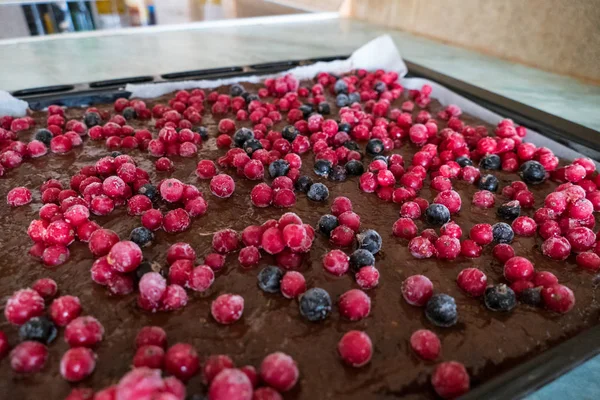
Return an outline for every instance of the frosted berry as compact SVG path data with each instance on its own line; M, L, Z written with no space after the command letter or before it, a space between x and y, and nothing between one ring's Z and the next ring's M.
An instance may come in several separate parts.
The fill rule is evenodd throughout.
M124 273L131 272L137 268L141 262L143 257L142 251L138 245L131 241L122 241L117 243L112 247L107 256L107 261L117 272Z
M169 284L166 289L161 300L162 310L168 311L177 310L182 308L186 306L188 301L188 297L185 290L182 286L175 284Z
M498 285L489 286L485 289L484 296L484 302L487 308L493 311L509 312L516 306L516 297L515 293L511 288L504 284L496 284Z
M441 343L437 335L432 331L425 329L420 329L413 333L410 338L410 345L414 352L422 359L431 361L438 358L441 350Z
M251 201L254 206L263 208L268 206L272 204L274 194L272 188L265 183L260 183L253 188L250 195Z
M375 267L371 266L365 266L356 271L355 278L357 283L361 289L366 290L373 289L378 285L379 281L379 276L380 276L379 272Z
M241 318L244 308L244 300L241 296L233 294L224 294L217 297L211 304L211 314L216 321L221 324L232 324Z
M152 345L145 345L138 348L133 358L133 366L136 368L145 367L153 369L162 369L164 362L165 352L163 348L158 346Z
M434 294L428 301L425 308L425 314L428 320L435 325L441 327L449 327L455 325L458 319L458 314L456 304L454 298L446 294Z
M600 257L598 254L591 252L581 252L576 257L576 263L581 267L587 270L592 271L596 271L600 269Z
M7 203L13 207L17 207L25 205L31 202L32 198L31 192L27 188L23 187L17 187L10 190L7 195Z
M306 281L304 277L300 272L294 271L287 271L283 276L280 283L280 289L283 296L289 299L295 298L303 294L306 290Z
M194 291L203 292L209 289L214 281L215 277L213 270L209 267L205 265L201 265L193 269L191 273L189 278L188 287Z
M472 201L473 205L477 207L486 209L494 206L495 202L495 197L493 193L489 191L485 190L481 190L474 193Z
M424 306L429 300L433 294L433 285L429 278L423 275L413 275L404 280L401 287L402 294L407 303L416 306Z
M286 354L281 352L276 352L266 356L262 362L260 368L260 375L263 381L268 385L280 391L284 392L293 388L297 383L299 376L299 372L296 363L293 358Z
M562 313L568 312L575 306L575 296L571 289L566 286L559 284L555 284L542 289L542 298L547 308L555 312Z
M462 235L462 230L460 226L456 223L452 221L451 221L441 226L440 231L441 235L446 235L455 238L460 239Z
M58 287L56 283L53 279L49 278L41 278L34 282L31 288L36 291L39 295L45 299L49 299L54 297L58 291Z
M373 350L371 340L365 332L354 330L346 333L338 343L338 352L343 361L350 366L355 367L361 367L369 363L371 359Z
M4 315L9 322L16 325L22 325L28 320L33 317L40 316L44 310L44 300L37 291L30 289L21 289L8 298L4 311Z
M299 304L300 314L311 322L317 322L326 319L331 311L332 303L328 292L320 288L311 288L301 295L299 299Z
M21 373L33 373L41 371L45 365L48 355L48 350L44 344L34 341L26 341L17 345L10 353L10 365L14 372Z
M437 366L431 378L431 382L436 393L441 397L445 399L451 399L456 398L468 392L470 387L470 378L463 364L455 361L451 361L441 363Z
M461 252L461 244L459 240L446 235L442 235L435 241L434 245L436 253L438 259L452 260L456 259Z
M558 279L553 273L546 271L541 271L536 273L533 279L534 285L536 286L549 287L553 285L558 283Z
M544 242L543 241L541 248L544 255L552 259L557 260L564 260L570 255L571 251L571 245L568 240L564 237L558 236L547 238Z
M192 345L184 343L177 343L170 347L165 354L164 362L166 371L184 382L195 376L200 367L198 354Z
M69 345L71 347L93 347L103 340L104 329L98 320L91 316L77 317L67 325L65 329L65 340Z
M113 246L119 241L119 237L114 231L106 229L101 229L94 231L90 237L88 244L89 249L94 256L98 257L102 256L107 255Z
M408 247L413 257L420 259L429 258L436 254L436 249L429 239L425 238L421 236L418 236L410 240Z
M457 277L457 283L460 288L471 296L474 297L478 297L484 294L485 289L487 285L487 278L485 274L480 270L476 268L466 268L459 273Z
M242 370L231 368L226 368L216 375L209 385L208 395L211 400L253 400L253 386L247 375Z
M141 328L136 336L135 341L135 349L145 346L150 345L157 346L164 349L167 345L167 336L165 332L161 327L155 326L146 326Z
M325 270L332 274L336 276L340 276L344 274L348 271L349 267L349 257L345 253L340 250L332 250L324 256L323 261L323 266Z
M141 277L139 284L139 296L147 306L145 309L149 310L153 310L157 309L166 290L167 284L165 279L158 272L147 272Z
M82 310L80 303L79 298L67 295L55 299L51 304L49 308L49 315L57 326L65 326L80 315Z
M225 229L216 232L213 236L212 243L213 248L216 252L221 253L228 253L236 250L239 245L239 236L237 232L231 229Z
M471 229L468 236L478 244L483 246L489 244L493 241L493 233L492 226L488 224L475 224Z
M170 211L165 214L162 222L164 231L168 233L175 233L182 232L188 229L191 223L191 219L190 216L186 210L182 208L177 208Z
M338 305L340 313L342 316L351 321L357 321L365 318L369 315L371 308L371 300L365 292L357 289L351 289L341 295L338 301Z
M232 178L228 175L224 174L220 174L215 176L211 179L210 186L211 193L217 197L222 198L226 198L230 197L233 193L235 189L235 183Z
M536 232L537 228L537 224L534 219L526 216L519 216L512 222L511 226L515 234L520 236L529 237L534 236Z
M63 378L70 382L77 382L82 380L91 375L95 368L96 362L96 356L92 350L84 347L75 347L77 348L72 348L66 351L60 362L60 373Z
M278 267L272 266L267 266L261 270L257 276L258 284L259 288L263 291L267 293L278 293L280 290L280 282L283 276L283 272Z

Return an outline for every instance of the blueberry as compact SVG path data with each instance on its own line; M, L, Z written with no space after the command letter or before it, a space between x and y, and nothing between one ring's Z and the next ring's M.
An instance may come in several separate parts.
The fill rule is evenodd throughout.
M195 131L199 133L203 141L209 140L208 139L208 131L206 127L201 126L196 128L195 127Z
M149 183L143 185L138 189L138 193L143 195L149 198L153 202L159 198L159 193L157 187Z
M360 146L354 141L350 140L345 142L344 142L343 146L350 150L357 151L361 150L360 149Z
M280 290L280 282L283 276L283 273L281 269L275 266L267 266L260 271L257 277L258 281L259 288L265 292L270 293L278 293Z
M441 226L450 221L451 216L448 208L444 205L436 203L431 203L427 208L425 212L425 218L428 224L436 226Z
M243 86L239 84L233 84L230 88L230 90L229 91L231 96L234 97L241 96L245 91Z
M435 325L441 327L449 327L455 325L458 319L458 314L456 304L454 298L446 294L434 294L428 301L425 308L425 314L428 320Z
M300 314L311 322L317 322L326 319L331 311L332 308L332 304L330 296L324 289L318 288L311 288L301 295L299 301L299 306Z
M365 266L375 266L375 258L373 254L369 251L364 249L357 249L350 255L349 260L350 267L353 271L357 271L361 268Z
M347 95L342 93L336 96L336 105L339 107L344 107L348 105L349 103L349 99Z
M254 134L252 130L248 128L240 128L235 132L233 136L233 140L236 146L239 147L243 147L245 142L250 139L254 139Z
M505 284L496 284L498 285L488 286L485 290L484 297L484 301L487 308L493 311L511 311L515 307L516 303L516 297L514 291L509 287Z
M331 108L328 102L323 101L318 104L317 111L321 114L325 115L329 115L331 112Z
M88 128L90 128L94 126L100 125L102 120L100 114L96 112L86 112L84 115L83 120L85 124Z
M375 138L374 139L370 139L367 144L366 149L367 153L371 155L378 155L383 153L384 149L384 145L382 140Z
M246 99L245 99L247 103L249 103L253 101L258 100L260 99L258 95L255 93L251 93L249 94L248 94Z
M246 153L250 156L254 153L254 151L261 149L263 149L263 147L260 141L256 139L252 139L246 140L243 145L243 148Z
M324 214L319 220L317 226L318 230L322 233L329 237L332 230L338 226L339 224L338 218L336 216L329 214Z
M364 172L364 167L362 163L360 161L356 160L351 160L346 163L345 167L348 175L358 176L363 174Z
M123 117L127 120L131 120L136 118L137 116L137 114L136 110L132 107L126 107L122 112Z
M373 88L375 88L373 89L379 93L380 93L384 92L387 88L386 84L384 82L380 81L376 83Z
M314 110L312 105L310 104L304 104L300 106L299 109L303 114L303 118L308 118Z
M533 306L537 306L541 305L542 300L541 293L541 287L536 287L532 288L528 288L521 291L519 295L519 299L522 303Z
M546 178L546 171L544 167L540 163L536 161L531 160L526 162L521 165L519 174L525 183L532 184L538 184L544 182Z
M321 183L314 183L310 188L308 192L307 193L307 197L311 200L320 202L323 201L327 200L329 196L329 192L328 187Z
M494 241L498 243L511 243L514 237L514 232L509 224L503 222L499 222L492 226L493 236Z
M286 125L282 130L282 137L287 140L291 142L296 138L299 133L297 129L294 125Z
M144 227L136 227L131 231L129 240L141 247L146 247L151 245L154 239L154 233L150 230Z
M358 248L366 250L374 254L378 253L380 251L382 244L382 239L380 235L373 229L369 229L356 235L358 243Z
M57 337L57 329L55 325L51 320L44 316L36 317L31 318L19 328L19 336L22 341L37 341L46 344L50 343Z
M280 176L285 176L288 172L290 168L289 163L283 159L279 159L274 161L269 165L268 170L271 177L272 178L274 178Z
M388 157L387 157L383 155L375 155L377 156L373 157L373 161L378 160L384 161L386 165L390 166L389 165L389 161Z
M314 168L314 172L318 175L323 177L327 177L332 169L333 165L331 161L324 159L320 159L315 161Z
M489 154L484 157L480 160L479 167L486 170L500 170L501 168L501 160L499 156L495 154Z
M348 104L351 105L355 103L360 103L361 100L360 95L358 92L353 92L348 95Z
M50 146L50 143L53 137L53 135L49 130L45 129L40 129L34 134L34 139L40 141L46 145L46 146Z
M520 214L521 209L519 201L515 200L503 204L499 207L497 211L497 215L504 220L511 221L517 218Z
M461 166L459 167L472 166L473 164L473 163L471 159L465 156L461 156L455 159L455 161Z
M304 175L299 177L295 184L295 189L301 192L306 193L309 191L310 187L313 183L313 179L308 176Z
M338 126L338 132L342 132L349 133L352 131L352 127L350 124L346 123L340 123Z
M493 175L489 174L481 177L478 184L478 188L482 190L487 190L491 192L496 192L498 188L498 179Z
M329 180L340 182L345 181L347 177L347 173L345 167L340 165L336 165L338 166L333 167L330 172L328 176Z
M246 103L248 103L252 100L249 100L249 98L251 94L251 93L244 91L240 96L244 99Z
M115 158L123 154L122 152L118 151L114 151L110 153L110 156L114 158Z
M157 272L166 278L167 276L167 272L161 268L161 265L157 263L152 263L146 260L144 260L137 268L134 273L134 281L137 282L148 272Z
M334 85L334 90L335 94L341 94L339 93L347 94L348 92L348 84L342 79L338 79Z

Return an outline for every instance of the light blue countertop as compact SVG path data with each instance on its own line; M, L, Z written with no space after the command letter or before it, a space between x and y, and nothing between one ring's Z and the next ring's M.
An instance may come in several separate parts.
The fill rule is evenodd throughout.
M571 78L512 63L463 49L442 44L428 39L362 22L339 19L336 15L326 14L262 19L253 21L232 21L198 24L185 28L140 29L110 34L60 35L50 40L31 39L12 41L0 41L0 89L14 90L32 87L73 83L140 75L151 75L197 69L347 54L368 41L382 34L390 34L404 58L450 76L596 130L600 132L600 87ZM600 395L600 356L591 360L530 396L527 400L573 399L597 399Z

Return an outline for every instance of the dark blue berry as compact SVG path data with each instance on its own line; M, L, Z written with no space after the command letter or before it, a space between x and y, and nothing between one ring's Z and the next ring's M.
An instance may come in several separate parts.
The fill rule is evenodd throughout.
M312 105L310 104L304 104L300 106L299 109L303 114L303 116L305 119L309 117L314 110Z
M361 150L360 149L360 146L354 141L350 140L345 142L344 142L343 146L350 150L357 151Z
M497 215L504 220L511 221L515 219L520 215L521 209L519 201L515 200L503 204L499 207L497 211Z
M367 144L366 149L367 153L371 155L378 155L383 153L384 149L384 145L382 140L375 138L374 139L370 139Z
M350 267L353 271L357 271L361 268L365 266L375 266L375 258L373 254L369 251L365 249L357 249L350 255L349 259L349 263Z
M238 84L233 84L230 88L230 95L233 97L241 96L245 91L244 87L242 85Z
M489 286L485 289L484 298L484 302L487 308L493 311L501 311L505 312L510 311L516 306L516 297L514 291L509 287L505 284L496 284L498 285Z
M325 115L329 115L331 113L331 109L330 104L324 101L318 104L317 111L321 114Z
M51 320L44 316L34 317L29 320L19 328L19 336L22 341L37 341L46 344L50 343L57 337L57 329L55 325Z
M342 79L338 79L334 85L334 90L335 94L341 94L339 93L347 94L348 92L348 84Z
M255 93L249 93L245 99L247 104L248 103L249 103L256 100L260 100L259 96Z
M279 159L274 161L269 165L268 170L271 177L271 178L275 178L279 176L283 176L287 175L288 172L290 167L288 162L287 161L282 159Z
M349 133L352 131L352 127L350 124L346 123L340 123L338 126L338 132L342 132Z
M166 278L167 276L167 271L162 269L161 265L157 263L152 263L146 260L144 260L136 269L134 274L134 278L135 282L139 282L143 275L149 272L158 272L162 276Z
M353 92L348 95L348 104L351 105L355 103L360 103L361 100L360 95L358 92Z
M303 193L307 193L313 183L313 179L308 176L304 175L299 177L295 184L295 189Z
M493 175L489 174L481 177L479 182L478 184L478 188L482 190L487 190L491 192L496 192L498 188L498 179Z
M263 147L260 141L256 139L250 139L245 141L242 148L250 157L256 150L263 149Z
M435 325L441 327L449 327L455 325L458 319L458 314L456 304L454 298L446 294L434 294L427 303L425 309L425 314L428 320Z
M86 112L84 115L83 120L85 124L88 128L90 128L94 126L100 125L102 121L102 119L99 113L95 112Z
M436 203L431 203L427 208L425 212L425 218L427 223L431 225L437 226L441 226L450 221L451 216L448 208L444 205Z
M347 95L342 93L341 93L336 96L336 105L339 107L344 107L348 105L349 103L349 99Z
M320 202L323 201L327 200L329 196L329 192L328 187L321 183L314 183L310 188L308 192L307 193L307 197L311 200Z
M143 185L138 189L138 193L143 195L149 198L153 202L158 199L159 195L158 189L153 185L149 183Z
M386 165L390 166L389 165L389 161L388 157L387 157L383 155L375 155L377 156L373 157L373 161L378 160L384 161Z
M319 231L329 237L332 230L338 226L339 224L338 218L336 216L329 214L325 214L319 219L317 227Z
M286 125L282 130L282 137L287 140L291 142L296 138L299 133L297 128L295 126L291 125Z
M376 83L373 88L375 88L373 89L379 93L380 93L384 92L387 88L386 84L384 82L380 81Z
M456 162L461 166L459 167L472 166L473 164L473 163L471 159L465 156L461 156L457 158L456 158L455 162Z
M257 277L258 281L259 288L265 292L270 293L278 293L280 290L280 282L283 276L283 273L281 269L275 266L267 266L260 271Z
M243 147L246 141L252 139L254 139L254 134L252 130L248 128L240 128L235 132L233 136L233 140L236 146L239 147Z
M318 175L323 177L327 177L331 171L333 167L333 165L331 161L324 159L320 159L315 161L314 168L314 172Z
M246 103L248 103L253 100L250 99L251 93L244 91L240 96L244 99Z
M348 175L358 176L363 174L364 172L364 167L362 163L360 161L356 160L351 160L346 163L345 167Z
M130 234L130 240L136 244L141 247L146 247L151 245L154 239L154 233L150 230L144 227L137 227L132 230Z
M53 135L49 130L45 129L40 129L34 134L34 139L40 141L46 145L46 146L50 146L50 143L53 137Z
M110 156L114 158L115 158L123 154L122 152L118 151L114 151L110 153Z
M206 127L201 126L195 128L195 131L199 133L203 141L209 140L208 139L208 131Z
M345 167L340 165L336 165L338 166L333 167L330 172L328 178L333 181L341 182L346 180L347 176L347 173Z
M480 160L479 167L483 169L490 170L500 170L501 168L501 160L499 156L495 154L489 154L484 157Z
M508 224L503 222L499 222L492 226L493 234L493 238L495 242L500 243L511 243L514 237L514 233L511 226Z
M123 117L127 120L131 120L136 118L137 117L137 113L133 107L126 107L122 112Z
M300 314L311 322L317 322L326 319L331 312L332 304L330 296L324 289L318 288L311 288L301 295L299 301L299 306Z
M538 184L544 182L546 178L546 171L544 167L540 163L536 161L531 160L526 162L521 165L519 174L525 183L532 184Z
M380 250L382 245L382 239L380 235L374 229L369 229L356 235L358 243L358 248L366 250L373 254L377 254Z
M533 288L527 288L520 292L519 296L519 300L523 303L532 306L540 306L542 302L541 291L542 287L535 287Z

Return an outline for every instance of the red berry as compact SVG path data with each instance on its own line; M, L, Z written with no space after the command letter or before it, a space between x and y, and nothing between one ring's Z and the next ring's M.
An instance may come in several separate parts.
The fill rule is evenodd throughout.
M518 257L513 257L506 261L504 268L504 276L508 281L512 282L520 280L532 280L535 272L533 264L528 260L526 258L517 256Z
M469 237L478 244L482 246L489 244L493 241L493 237L492 226L488 224L476 224L470 229Z
M164 398L161 400L181 400L185 399L186 392L186 388L184 384L180 380L173 376L171 376L163 379L164 388L163 395L171 394L176 397L170 397ZM93 400L99 400L98 398Z
M9 322L16 325L21 325L28 321L30 318L42 315L45 306L44 304L44 300L37 291L30 289L21 289L8 298L4 311L4 315Z
M7 196L7 202L10 206L15 207L25 205L31 202L32 196L30 190L24 187L17 187L10 190Z
M514 256L515 252L511 245L507 244L498 244L493 248L492 252L495 258L499 260L502 263L504 263Z
M63 220L57 220L52 222L48 225L46 229L45 242L48 245L58 245L67 246L71 244L75 239L75 232L70 224Z
M165 332L161 327L155 326L146 326L141 328L136 337L135 342L135 348L138 349L143 346L151 345L153 346L157 346L164 349L167 345L167 336Z
M333 215L338 216L347 211L352 211L352 203L350 199L346 197L342 196L339 196L334 199L331 206L331 211Z
M94 371L96 363L96 356L92 350L84 347L75 347L77 348L72 348L66 351L61 360L60 365L60 372L62 377L70 382L78 382L88 377Z
M493 193L486 190L482 190L474 193L472 202L474 206L485 209L493 207L495 203L495 197Z
M185 382L194 376L199 370L200 366L198 354L192 345L184 343L177 343L170 347L166 352L164 362L166 371L170 374Z
M202 292L208 290L214 281L215 277L213 270L209 267L205 265L201 265L193 269L190 275L189 281L188 285L191 290Z
M56 294L58 289L56 282L53 279L49 278L41 278L34 282L31 288L36 291L41 296L45 299L53 298Z
M588 270L593 271L597 271L600 267L600 257L598 254L591 252L583 252L578 254L576 258L576 263L581 267Z
M482 252L482 247L480 246L474 241L470 239L465 240L461 242L461 247L460 252L462 256L469 258L477 258L481 256Z
M126 183L122 179L117 176L110 176L103 181L102 186L104 194L105 194L112 198L125 196L128 187Z
M115 395L111 400L120 399L128 399L149 398L153 397L152 394L158 393L164 389L164 383L161 377L161 371L157 369L141 368L136 368L126 374L119 382L116 388Z
M42 370L46 362L48 355L48 350L44 344L34 341L24 341L16 346L10 353L10 362L12 370L18 373L34 373Z
M544 255L552 259L557 260L564 260L570 255L571 251L571 245L568 240L564 237L558 236L554 236L545 240L542 244L541 248Z
M139 284L139 296L151 310L158 308L167 288L166 280L157 272L148 272L141 277Z
M535 286L549 287L553 285L558 283L558 279L553 273L546 271L541 271L536 273L534 277L533 282Z
M215 376L210 385L208 395L211 400L252 400L253 386L249 378L242 370L229 368L223 370Z
M421 329L416 331L411 335L410 342L411 347L416 354L422 359L430 361L438 358L441 350L441 342L435 333L429 330Z
M429 239L421 236L418 236L412 239L411 239L408 245L409 251L411 252L412 256L418 259L430 258L436 253L436 249Z
M263 381L268 385L280 391L284 392L293 388L297 383L299 376L299 372L296 363L293 358L286 354L281 352L275 352L266 356L262 362L260 368L260 375Z
M351 289L341 295L338 301L338 307L342 316L351 321L357 321L365 318L369 315L371 307L371 300L366 293L358 289Z
M596 236L592 230L586 227L581 226L573 228L568 231L565 236L569 242L571 246L572 251L577 253L589 250L593 247L596 241Z
M300 272L294 271L287 271L284 275L280 283L280 289L284 297L291 299L297 297L306 291L306 282L304 276Z
M519 216L513 221L511 225L513 230L516 235L527 237L530 237L535 235L537 228L537 224L534 219L526 216Z
M378 285L379 281L379 276L380 276L379 272L375 267L371 266L364 266L355 274L355 278L357 283L361 289L366 290L372 289Z
M224 174L220 174L215 176L211 179L210 186L211 193L217 197L222 198L226 198L230 197L233 193L235 189L235 183L233 179L228 175Z
M110 214L114 210L115 206L114 200L107 196L103 195L98 195L92 199L90 205L90 209L93 214L102 216Z
M460 226L456 223L452 221L451 221L441 226L440 231L441 235L446 235L455 238L460 239L462 235L462 230Z
M238 248L239 244L239 236L237 232L231 229L225 229L216 232L213 236L212 243L213 248L216 252L221 253L228 253L234 251Z
M344 225L339 225L331 231L330 238L331 243L337 246L342 247L347 247L351 245L354 239L355 233L352 229Z
M460 288L471 296L474 297L478 297L484 294L485 289L487 285L487 278L485 274L480 270L476 268L466 268L461 271L458 275L457 279L457 283Z
M258 374L254 366L248 365L240 368L241 371L247 376L251 383L254 388L258 385L259 381L259 379Z
M399 218L393 225L392 229L393 235L405 239L411 239L415 237L418 233L418 229L416 225L412 219L408 218Z
M215 176L217 171L214 162L211 160L200 160L202 161L198 162L196 170L196 174L199 178L204 179L209 179Z
M59 245L53 245L45 248L42 254L41 259L44 264L49 267L54 267L62 264L67 261L70 255L69 249L65 246Z
M133 364L135 368L145 367L155 369L162 369L164 361L165 353L162 347L151 345L145 345L138 348L133 358Z
M269 387L262 387L255 390L252 397L252 400L283 400L283 397L275 390Z
M461 245L460 240L446 235L441 235L435 242L434 246L437 254L437 258L440 259L453 260L457 258L461 251Z
M128 214L134 216L142 215L148 210L152 209L152 201L146 196L139 194L130 198L127 203Z
M175 284L171 284L167 286L162 298L161 299L162 306L161 310L168 311L177 310L182 308L186 306L188 301L188 297L186 291L182 286Z
M224 267L225 260L225 256L221 254L215 253L211 253L205 256L204 264L208 266L214 271L220 270L220 269Z
M222 294L215 299L211 304L211 314L216 321L221 324L232 324L241 318L244 308L244 300L242 296L231 294Z
M458 397L468 392L470 387L470 378L463 364L454 361L440 363L436 368L431 379L432 384L437 394L444 399L449 399Z
M241 266L245 268L249 268L257 265L261 257L259 249L255 246L248 246L239 251L238 260Z
M340 276L344 274L348 271L349 267L349 257L345 253L340 250L332 250L324 256L323 261L323 266L325 270L332 274L336 276Z
M355 367L361 367L367 364L371 359L373 350L371 341L368 335L364 332L353 330L346 333L341 339L338 344L338 351L343 361L350 366Z
M105 330L98 320L90 316L85 316L76 318L69 322L65 329L65 340L69 345L71 347L93 347L101 341Z
M555 284L542 289L542 298L547 308L555 312L561 313L565 313L571 310L575 304L575 297L571 289L566 286L559 284Z
M232 359L226 355L210 355L206 360L203 367L204 376L206 383L210 384L215 377L222 371L225 369L234 368L234 363Z
M163 229L168 233L175 233L182 232L188 229L191 223L190 216L187 211L182 208L177 208L170 211L165 214L163 220Z
M456 191L452 190L446 190L439 193L434 199L434 203L438 203L443 205L447 207L450 212L454 214L459 212L461 207L461 200L460 196Z
M262 235L261 242L261 246L263 250L270 254L276 254L281 252L285 247L285 243L283 235L281 231L277 227L273 227L265 230Z
M401 288L402 294L406 302L414 306L424 306L433 294L433 284L425 275L412 275L403 281Z
M142 260L143 256L141 249L137 244L131 241L121 241L113 245L107 256L107 261L117 272L124 273L132 272L134 270L138 267Z
M262 207L260 208L268 207L272 203L274 195L273 190L265 183L260 183L253 188L250 195L252 204L257 207Z

